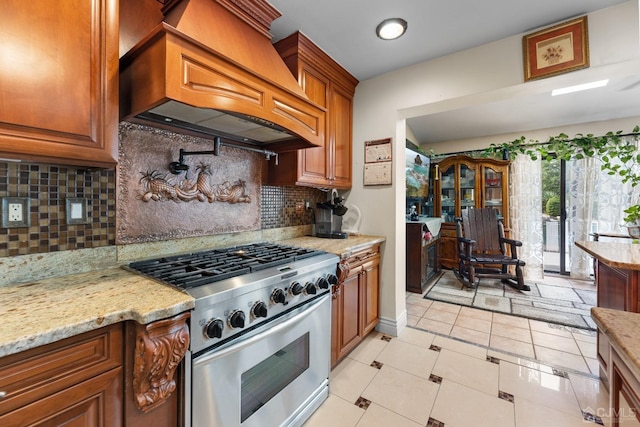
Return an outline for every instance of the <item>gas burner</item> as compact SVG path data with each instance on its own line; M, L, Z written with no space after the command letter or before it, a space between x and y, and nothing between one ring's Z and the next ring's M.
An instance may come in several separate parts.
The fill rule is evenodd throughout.
M131 263L129 266L134 270L185 290L213 283L234 277L270 268L323 254L324 252L315 250L271 243L259 243L212 250Z

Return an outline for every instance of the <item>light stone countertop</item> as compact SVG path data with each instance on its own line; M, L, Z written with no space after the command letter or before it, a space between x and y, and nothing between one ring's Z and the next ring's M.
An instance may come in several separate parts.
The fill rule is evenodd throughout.
M0 357L30 349L115 323L130 320L143 324L167 318L192 309L196 301L187 293L116 265L116 254L112 247L98 250L68 251L73 253L60 255L20 257L4 259L0 264L7 272L26 268L47 271L43 275L28 281L0 286ZM346 239L327 239L308 236L294 237L275 229L273 233L254 240L262 240L326 251L346 258L354 252L376 243L385 242L385 237L360 235L350 236ZM95 270L54 276L58 270L65 271L66 264L73 264L67 255L89 263ZM139 245L142 252L125 257L129 261L152 253L157 256L163 251L149 250L149 245ZM197 241L191 246L180 250L206 250L202 242ZM223 245L252 243L236 239L222 242ZM107 260L94 263L94 258ZM106 249L111 256L103 257ZM286 238L279 241L276 236Z
M608 338L611 344L638 380L640 380L640 313L629 312L599 307L591 307L591 314L600 332L604 333Z
M307 248L320 250L338 255L341 259L348 258L353 253L374 244L384 242L386 239L380 236L362 235L350 235L345 239L339 239L321 238L310 236L304 236L278 241L277 243L285 244Z
M94 272L75 274L28 283L0 286L0 357L12 354L122 321L133 320L143 324L170 317L189 310L194 307L194 299L186 293L122 268L115 267Z
M575 241L576 246L582 249L590 255L602 262L612 267L630 270L640 270L640 245L634 244L612 242L590 241Z

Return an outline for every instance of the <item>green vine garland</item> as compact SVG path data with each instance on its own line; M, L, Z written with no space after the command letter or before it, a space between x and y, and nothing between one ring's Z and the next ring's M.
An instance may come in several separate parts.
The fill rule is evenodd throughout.
M562 133L554 137L550 137L548 141L544 143L534 140L527 141L524 136L509 142L498 144L493 144L483 151L483 156L490 157L507 153L512 160L516 155L523 154L528 156L533 160L540 158L547 161L555 158L563 160L593 158L600 161L601 170L606 171L610 175L619 175L624 183L629 183L634 187L640 184L640 153L637 148L636 140L640 135L640 126L636 126L631 133L623 134L622 131L610 132L602 136L587 135L579 134L570 139L566 134ZM628 215L624 217L625 222L633 223L640 218L640 205L634 205L623 211Z

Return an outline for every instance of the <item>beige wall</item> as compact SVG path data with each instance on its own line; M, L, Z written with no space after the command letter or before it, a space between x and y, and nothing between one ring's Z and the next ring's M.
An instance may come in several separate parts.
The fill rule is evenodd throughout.
M347 195L349 203L356 203L363 212L361 231L368 234L385 235L387 240L384 246L381 282L381 321L379 329L388 333L396 333L406 325L405 284L404 148L407 135L414 137L406 128L405 119L509 98L523 91L544 91L551 84L566 86L569 81L574 85L576 79L589 79L593 76L629 67L640 69L638 11L638 0L589 14L589 26L591 65L589 69L524 84L522 72L521 34L396 71L359 83L354 102L353 158L353 188ZM364 158L364 141L388 138L393 139L393 184L388 186L364 187L362 181ZM445 142L431 148L436 152L450 152L486 146L491 142L502 142L519 136L500 135L495 137ZM590 132L594 129L630 129L626 122L593 123L575 132L571 129L563 129L564 133ZM542 129L524 136L536 139L560 133Z

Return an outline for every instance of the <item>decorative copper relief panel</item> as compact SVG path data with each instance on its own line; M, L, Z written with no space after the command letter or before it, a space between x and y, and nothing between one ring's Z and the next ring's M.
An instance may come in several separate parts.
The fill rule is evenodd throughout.
M189 345L189 331L186 323L189 313L185 313L170 319L157 321L147 325L136 325L136 342L134 359L133 386L136 405L142 411L147 412L160 405L176 390L175 371L184 357Z
M196 169L198 178L194 181L190 179L184 179L177 183L173 183L173 179L157 171L142 173L143 176L140 181L144 187L143 192L139 195L143 202L147 202L150 200L158 201L171 200L177 202L181 201L186 202L193 200L197 200L201 202L207 201L211 203L215 201L234 203L251 203L251 198L245 194L246 190L245 181L239 179L236 183L230 184L227 180L223 184L213 185L208 181L211 174L209 165L200 162Z
M116 244L123 244L170 240L178 238L202 236L261 230L261 188L262 170L265 160L260 154L225 146L220 147L220 156L206 155L192 155L187 159L189 170L176 175L171 173L169 167L178 157L181 148L187 151L207 151L213 148L213 141L126 122L120 122L119 161L117 174L116 233Z

